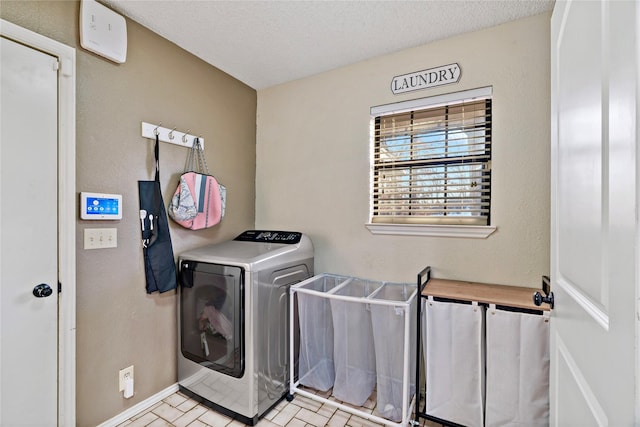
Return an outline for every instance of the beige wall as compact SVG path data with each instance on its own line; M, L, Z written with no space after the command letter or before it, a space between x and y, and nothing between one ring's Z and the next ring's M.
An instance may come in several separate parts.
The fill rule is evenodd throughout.
M434 276L538 287L541 275L549 273L549 145L550 131L549 14L544 14L377 58L300 80L259 91L257 121L256 226L260 228L282 228L299 230L311 235L316 251L316 273L327 272L364 277L378 280L415 281L416 274L426 265L434 267ZM486 239L446 238L372 235L363 225L368 221L369 209L370 107L384 104L486 86L493 86L493 152L492 223L498 230ZM391 77L455 62L459 63L463 73L458 84L393 96L390 90Z
M191 55L134 22L128 21L128 52L126 64L119 65L80 49L78 23L79 3L71 1L57 2L12 2L3 0L0 6L0 17L76 48L77 53L77 190L123 194L123 220L116 222L77 222L77 425L95 426L176 382L176 356L177 346L175 293L146 295L138 212L137 181L153 178L153 144L140 136L140 121L157 123L204 136L209 169L226 185L228 193L226 217L221 225L209 230L192 232L171 224L174 252L178 254L186 249L230 238L254 225L256 94L254 90ZM166 203L174 189L188 150L169 144L161 144L161 181ZM83 250L83 229L92 227L116 227L118 234L118 249ZM136 396L126 401L118 391L118 370L134 364Z

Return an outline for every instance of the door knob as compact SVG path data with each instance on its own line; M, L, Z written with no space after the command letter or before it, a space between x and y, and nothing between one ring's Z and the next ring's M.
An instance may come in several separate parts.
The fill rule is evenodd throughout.
M550 289L550 280L548 276L543 276L542 289L545 295L544 296L537 290L533 295L533 301L536 306L540 306L543 303L548 303L553 310L555 301L554 300L554 293Z
M534 293L533 298L534 304L539 307L542 303L546 303L549 304L552 309L554 308L554 293L552 292L551 291L549 295L544 296L538 291Z
M54 292L48 284L40 284L36 286L35 286L33 290L33 295L38 298L48 297Z

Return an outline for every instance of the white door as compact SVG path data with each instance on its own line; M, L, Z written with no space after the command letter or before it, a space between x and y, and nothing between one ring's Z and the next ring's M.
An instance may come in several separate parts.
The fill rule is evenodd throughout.
M637 24L638 4L633 1L557 1L551 21L552 145L551 275L556 304L551 324L551 426L631 426L640 422L636 417L636 377L639 373L636 362L636 298L638 263L638 192L636 175L638 171L637 116Z
M56 426L58 412L58 358L58 243L57 238L58 216L58 127L57 58L2 37L1 42L1 77L0 200L0 388L0 426ZM42 291L33 290L39 284Z

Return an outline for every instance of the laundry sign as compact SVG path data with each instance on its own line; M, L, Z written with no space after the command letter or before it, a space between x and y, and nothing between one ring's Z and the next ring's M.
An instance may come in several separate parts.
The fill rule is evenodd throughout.
M394 77L391 83L391 89L394 94L398 94L418 90L425 89L458 82L461 74L461 70L458 64L454 63L411 73Z

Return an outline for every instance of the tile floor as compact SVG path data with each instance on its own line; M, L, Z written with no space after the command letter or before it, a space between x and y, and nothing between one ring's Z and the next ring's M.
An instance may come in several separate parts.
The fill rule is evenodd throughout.
M226 417L178 392L177 392L143 412L121 424L117 427L164 427L168 426L183 427L243 427L243 424ZM255 426L260 427L322 427L326 426L335 427L377 427L382 425L348 413L334 407L297 394L291 403L284 400L262 418ZM375 391L371 398L365 402L364 407L359 409L372 413L375 405ZM420 424L425 427L436 427L440 425L424 421Z

